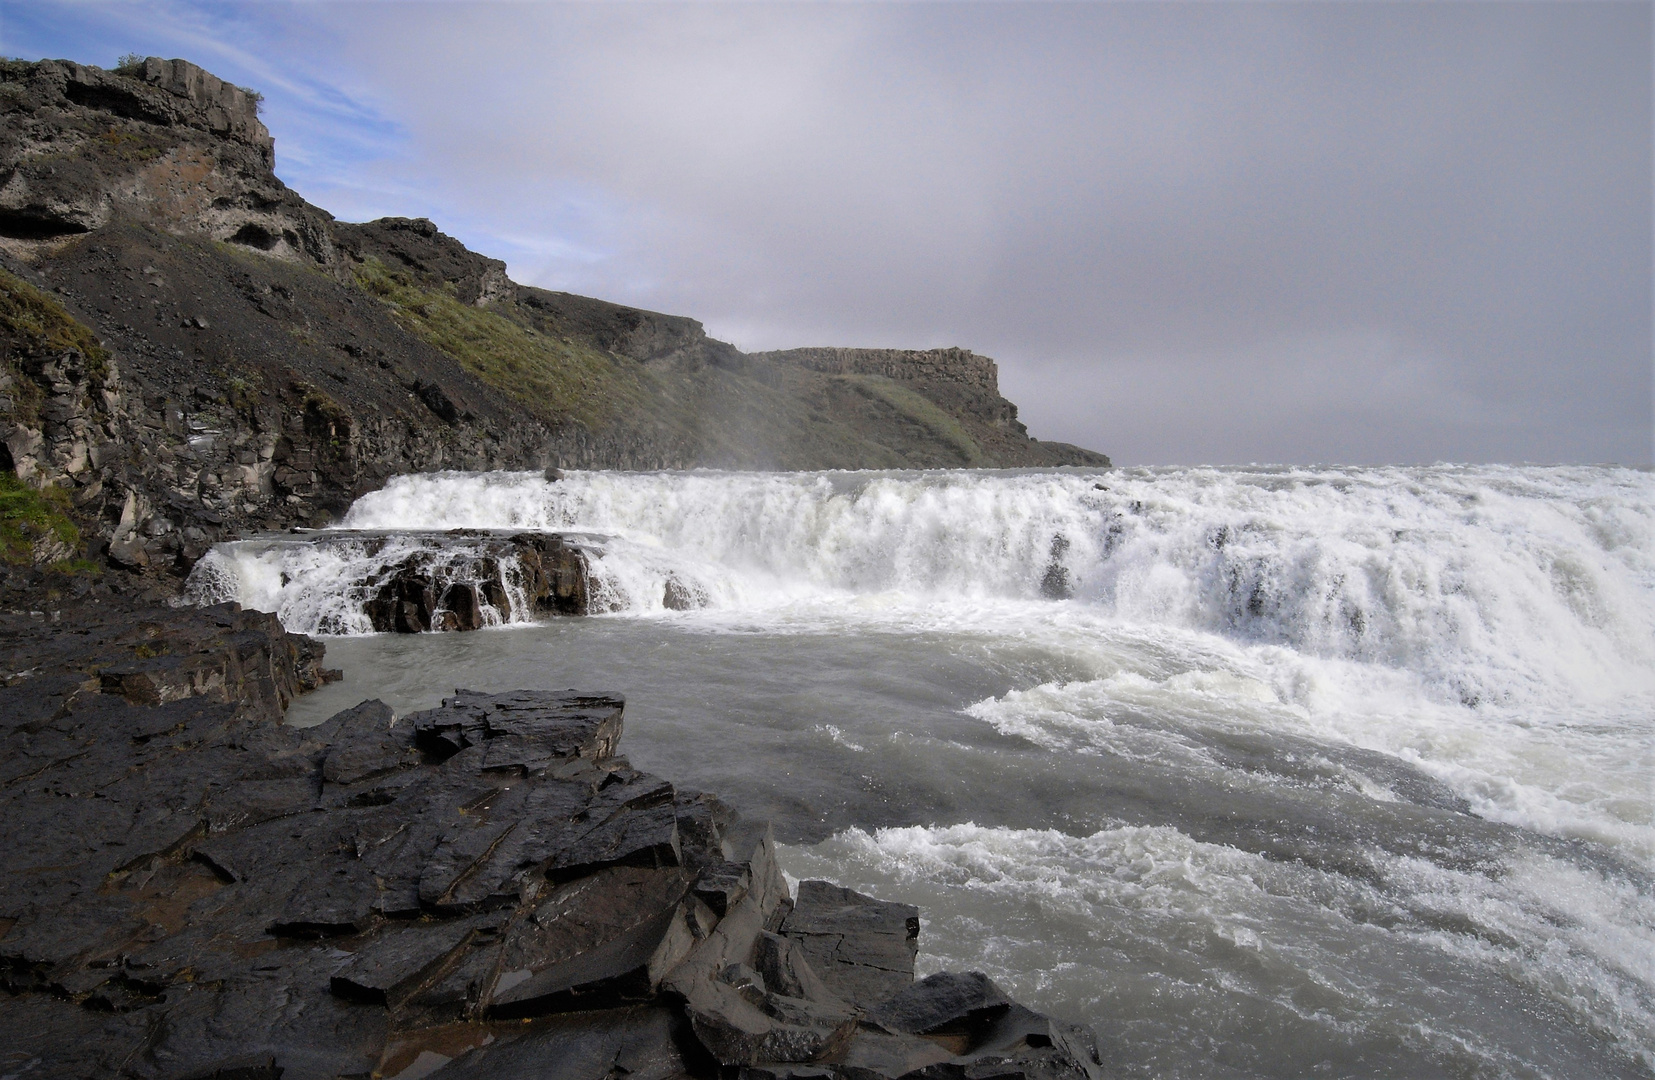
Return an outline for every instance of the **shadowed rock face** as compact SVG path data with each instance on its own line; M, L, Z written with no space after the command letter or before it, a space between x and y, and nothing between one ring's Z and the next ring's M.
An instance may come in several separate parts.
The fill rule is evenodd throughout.
M912 981L918 912L815 881L791 899L767 836L741 861L722 839L729 814L715 799L632 769L617 753L625 703L605 692L455 693L438 708L402 718L371 700L302 732L277 722L287 699L317 680L320 647L282 632L271 617L221 608L153 614L91 607L71 613L87 634L64 634L30 617L0 619L8 655L31 664L0 687L0 825L8 839L8 870L0 886L0 1065L28 1076L392 1076L416 1061L453 1059L437 1076L562 1076L605 1080L621 1070L658 1076L906 1075L1096 1076L1090 1038L1017 1007L981 976Z

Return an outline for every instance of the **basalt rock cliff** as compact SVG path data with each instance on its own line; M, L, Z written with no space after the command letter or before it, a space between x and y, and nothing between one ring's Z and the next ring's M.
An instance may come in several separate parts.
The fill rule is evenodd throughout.
M749 355L707 336L698 321L512 283L502 262L474 253L421 218L345 224L290 191L273 173L274 142L258 116L258 97L183 61L152 58L109 71L62 61L0 61L0 468L8 510L5 561L42 564L81 556L161 582L174 581L216 540L252 530L323 524L390 475L431 469L724 467L769 469L1108 465L1103 454L1032 439L998 390L995 362L964 350L806 349Z

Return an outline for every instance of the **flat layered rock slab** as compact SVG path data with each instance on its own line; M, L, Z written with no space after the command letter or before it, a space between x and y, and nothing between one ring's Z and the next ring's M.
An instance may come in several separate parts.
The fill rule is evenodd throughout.
M455 694L444 714L454 725L400 720L380 702L365 702L306 732L275 724L263 697L226 703L215 689L178 702L141 705L70 673L46 708L11 690L4 703L34 752L12 752L13 776L0 782L0 814L24 873L0 882L0 1031L27 1022L48 1043L122 1045L129 1027L146 1049L136 1075L344 1075L371 1070L392 1030L482 1017L504 970L511 1006L532 1013L600 986L643 1000L716 919L689 893L694 874L679 866L675 788L614 758L625 701L609 693ZM702 862L721 841L704 798L685 802ZM417 737L425 730L458 735L454 753L432 753ZM91 1050L72 1059L86 1076L102 1074ZM487 753L494 742L511 749L506 767Z
M598 760L612 756L623 729L624 698L617 694L570 691L520 691L499 695L486 695L462 691L443 701L441 707L409 716L419 746L440 756L499 739L508 739L495 754L499 755L508 748L519 754L532 746L545 757L540 767L554 759L579 758Z
M568 1014L515 1033L503 1031L486 1045L466 1051L430 1075L446 1080L615 1080L664 1080L707 1075L704 1061L681 1014L669 1005L661 1003L626 1008Z
M879 900L824 881L801 881L798 896L780 931L798 943L814 968L833 992L868 1009L900 992L913 982L920 924L917 906Z

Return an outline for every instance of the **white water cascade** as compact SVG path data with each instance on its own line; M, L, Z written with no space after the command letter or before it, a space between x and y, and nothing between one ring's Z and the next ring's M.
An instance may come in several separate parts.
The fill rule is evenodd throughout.
M584 539L597 618L487 635L349 642L380 667L326 705L339 709L371 691L410 702L492 672L501 689L543 679L609 678L643 703L634 747L785 812L802 778L850 808L820 845L790 848L791 869L922 902L939 929L929 964L980 965L1047 1005L1172 1025L1155 1047L1181 1046L1246 1000L1282 1024L1271 1061L1289 1062L1305 1031L1359 1048L1372 1038L1443 1063L1465 1053L1490 1075L1565 1075L1559 1031L1613 1040L1615 1060L1655 1068L1655 596L1655 474L1627 468L1423 467L812 473L515 473L407 475L358 500L337 529L221 545L196 569L191 596L278 611L289 629L359 636L369 584L421 545L460 567L513 532L576 533ZM1314 855L1326 843L1367 876L1263 854L1277 841ZM1214 802L1256 812L1282 834L1224 833ZM1195 988L1188 1015L1133 983L1174 977ZM1448 978L1488 1005L1474 1017L1435 1005ZM741 732L743 755L698 758L709 730ZM1299 994L1337 985L1326 1013L1299 1014ZM1531 1033L1524 1017L1536 1001L1561 1012ZM702 605L679 611L666 605L669 581ZM883 817L911 797L924 812ZM1232 1017L1237 1033L1254 1024L1244 1007Z
M1241 643L1282 645L1304 654L1408 669L1467 704L1612 697L1655 688L1655 475L1626 469L1437 468L1420 469L1168 470L793 474L575 473L554 484L533 473L444 473L401 477L356 502L340 526L352 530L521 530L590 532L614 537L592 568L607 607L636 615L660 611L668 576L694 581L713 608L757 610L878 595L908 601L1048 601L1053 595L1112 620L1215 634ZM250 542L221 548L203 564L197 596L292 613L295 630L352 633L363 628L343 611L370 559Z

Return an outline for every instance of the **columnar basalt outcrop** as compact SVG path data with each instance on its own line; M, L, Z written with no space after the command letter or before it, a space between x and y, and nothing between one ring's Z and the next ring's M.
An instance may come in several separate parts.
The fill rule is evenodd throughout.
M757 353L756 357L795 365L811 370L840 375L872 375L907 381L937 381L956 382L998 394L998 368L993 360L959 347L924 350L861 348L832 348L813 347Z

